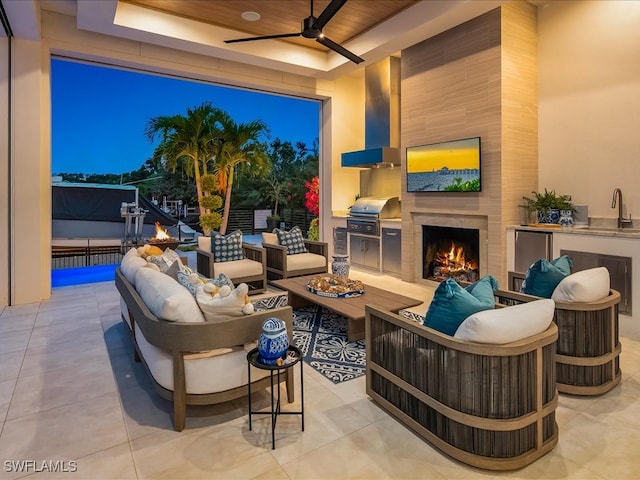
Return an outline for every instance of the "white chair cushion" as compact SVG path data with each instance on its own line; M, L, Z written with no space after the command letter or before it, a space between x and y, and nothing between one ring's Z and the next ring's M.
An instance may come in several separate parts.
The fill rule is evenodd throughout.
M602 299L608 296L610 291L610 276L607 267L598 267L580 271L569 275L562 279L553 292L551 298L556 301L561 302L590 302Z
M201 236L197 238L198 242L198 248L207 251L207 252L211 252L211 238L208 236Z
M141 268L147 266L147 261L140 256L136 248L130 248L124 256L121 262L120 267L121 271L125 277L131 284L135 286L135 279L137 271Z
M136 282L135 287L141 298L152 313L160 319L169 321L184 322L204 322L205 318L199 308L195 299L190 292L171 277L151 268L140 268L136 274Z
M471 315L465 319L454 334L454 338L486 344L504 344L520 340L545 331L552 321L556 303L550 299L541 299L512 306L481 311Z
M299 253L301 254L287 255L287 272L290 272L304 269L325 267L327 264L327 259L322 255L311 253Z
M263 272L262 263L248 259L224 262L214 262L214 272L216 276L222 273L226 274L230 279L235 279L248 276L261 275Z
M215 350L196 354L189 354L185 359L185 381L187 394L203 394L220 392L246 385L248 381L246 356L248 349L256 345L249 345L244 348L240 346ZM155 381L166 389L173 391L174 387L173 376L173 362L171 352L158 348L147 341L136 323L136 341ZM265 377L270 373L266 370L252 369L252 381Z

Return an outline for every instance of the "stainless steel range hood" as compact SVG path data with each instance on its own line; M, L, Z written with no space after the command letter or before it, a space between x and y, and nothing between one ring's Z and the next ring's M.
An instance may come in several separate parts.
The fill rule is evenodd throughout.
M373 168L400 165L400 59L396 57L388 57L365 67L365 150L342 153L342 167L348 167Z

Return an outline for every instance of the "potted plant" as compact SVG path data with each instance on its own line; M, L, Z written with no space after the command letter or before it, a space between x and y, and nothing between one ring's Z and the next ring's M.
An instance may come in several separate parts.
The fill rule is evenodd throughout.
M266 219L268 232L272 232L276 227L277 229L280 225L281 216L276 213L273 213L275 214L269 215Z
M525 203L521 207L530 212L537 211L538 223L560 223L564 225L570 225L573 223L572 216L576 209L566 195L557 195L555 190L549 191L545 188L544 193L532 191L533 197L522 197Z

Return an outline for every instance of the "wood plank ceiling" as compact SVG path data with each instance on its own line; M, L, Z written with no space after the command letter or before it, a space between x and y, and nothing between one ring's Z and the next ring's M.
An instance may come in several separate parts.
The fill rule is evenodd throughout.
M247 36L257 36L296 33L302 31L302 20L310 15L310 0L120 0L122 2L234 30L240 35L232 35L229 39ZM337 43L344 43L390 18L419 0L348 0L323 29L323 35ZM308 47L323 50L328 49L317 42L301 37L294 37L281 40ZM313 16L318 17L331 0L313 0ZM241 14L248 11L258 13L261 18L257 21L246 21L241 18Z

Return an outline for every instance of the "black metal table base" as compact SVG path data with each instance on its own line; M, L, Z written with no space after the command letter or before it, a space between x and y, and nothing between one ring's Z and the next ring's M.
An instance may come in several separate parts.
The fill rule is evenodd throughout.
M304 394L302 358L300 350L294 346L289 346L287 353L287 360L293 358L289 362L282 365L268 365L260 363L257 347L247 354L248 376L248 402L249 430L252 431L252 415L271 415L271 423L272 449L275 449L275 431L278 415L301 415L301 430L304 431ZM281 396L280 389L281 373L285 373L287 369L291 368L298 363L300 364L300 395L301 409L298 411L281 411ZM262 411L252 411L252 404L251 381L251 366L264 370L269 370L270 382L271 410L266 412ZM274 375L276 380L275 387L277 387L277 395L274 394Z

